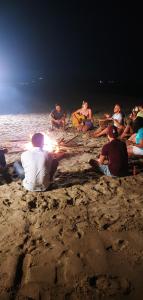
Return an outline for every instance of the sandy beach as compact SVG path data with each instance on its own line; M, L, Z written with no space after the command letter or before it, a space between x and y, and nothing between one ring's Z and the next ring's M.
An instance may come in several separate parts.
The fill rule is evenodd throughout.
M49 191L43 192L28 192L22 187L21 182L13 174L11 163L19 159L27 141L30 141L30 135L39 132L44 132L59 142L63 137L67 141L77 135L70 126L65 132L61 130L49 131L49 114L0 115L0 146L9 149L6 158L9 168L9 178L4 178L0 174L0 300L78 300L83 299L87 300L114 299L141 300L143 292L142 280L143 276L143 198L142 194L143 174L143 159L130 160L130 176L122 178L110 178L94 172L90 167L89 160L98 156L104 143L108 141L106 137L98 139L88 138L87 134L80 134L67 146L60 149L65 153L64 158L60 160L54 183ZM137 175L133 176L133 165L137 165Z

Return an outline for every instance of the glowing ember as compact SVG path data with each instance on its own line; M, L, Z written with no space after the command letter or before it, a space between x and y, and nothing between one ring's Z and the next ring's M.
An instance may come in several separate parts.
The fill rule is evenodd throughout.
M59 151L59 147L57 141L56 141L52 139L47 135L44 133L43 132L44 138L44 145L43 150L50 152L57 152ZM29 142L25 144L25 150L31 150L33 147L32 143L30 142Z

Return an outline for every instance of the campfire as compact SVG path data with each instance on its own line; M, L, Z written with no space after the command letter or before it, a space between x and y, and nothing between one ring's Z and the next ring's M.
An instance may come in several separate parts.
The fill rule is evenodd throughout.
M75 142L73 145L73 140L79 135L77 135L66 141L65 140L63 137L60 141L57 141L53 138L49 137L48 134L42 133L44 136L44 146L43 148L45 151L52 152L56 153L60 151L61 149L69 147L69 148L74 146L78 146ZM31 142L27 142L24 146L24 150L30 150L34 147L33 146ZM32 135L31 134L30 137L30 141L32 137Z
M63 153L71 152L72 150L70 149L75 148L73 149L79 148L80 145L78 144L74 141L78 135L76 135L69 139L68 140L63 138L59 140L54 139L56 138L50 137L48 133L43 133L44 137L44 145L43 149L48 152L54 153L59 155ZM13 154L22 152L26 150L31 150L33 147L31 140L32 136L30 133L29 140L29 141L25 139L18 139L6 141L7 142L3 143L2 148L7 148L8 152L8 154Z
M59 147L58 142L47 135L48 134L42 133L44 136L44 145L43 150L50 152L54 152L55 153L59 151ZM29 142L24 145L25 150L31 150L33 147L32 142ZM31 135L30 138L31 140Z

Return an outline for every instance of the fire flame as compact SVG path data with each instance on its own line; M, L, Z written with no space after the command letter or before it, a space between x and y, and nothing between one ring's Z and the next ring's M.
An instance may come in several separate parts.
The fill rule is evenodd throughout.
M47 135L44 133L43 132L44 138L44 145L43 150L50 152L57 152L59 151L59 147L58 144L56 140L52 139ZM25 144L25 150L32 150L33 147L32 142L29 142Z

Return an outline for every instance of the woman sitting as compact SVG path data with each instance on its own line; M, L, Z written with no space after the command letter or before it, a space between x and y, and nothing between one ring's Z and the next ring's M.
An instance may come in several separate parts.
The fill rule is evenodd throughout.
M126 125L124 130L121 136L119 137L122 139L128 136L134 134L132 133L137 133L139 129L143 127L143 115L142 106L137 107L137 105L132 111L132 112L129 117L126 121Z
M124 130L121 135L120 138L122 139L133 134L134 130L134 123L137 117L138 109L138 107L135 107L132 111L128 118L125 120L125 126Z
M128 145L127 149L128 153L129 156L134 155L143 155L143 128L140 128L137 133L134 134L130 137L128 141L127 140Z
M77 128L78 132L79 131L85 132L93 128L92 113L91 109L89 108L88 107L88 103L84 101L83 100L82 107L76 111L72 114L72 122L73 126Z

